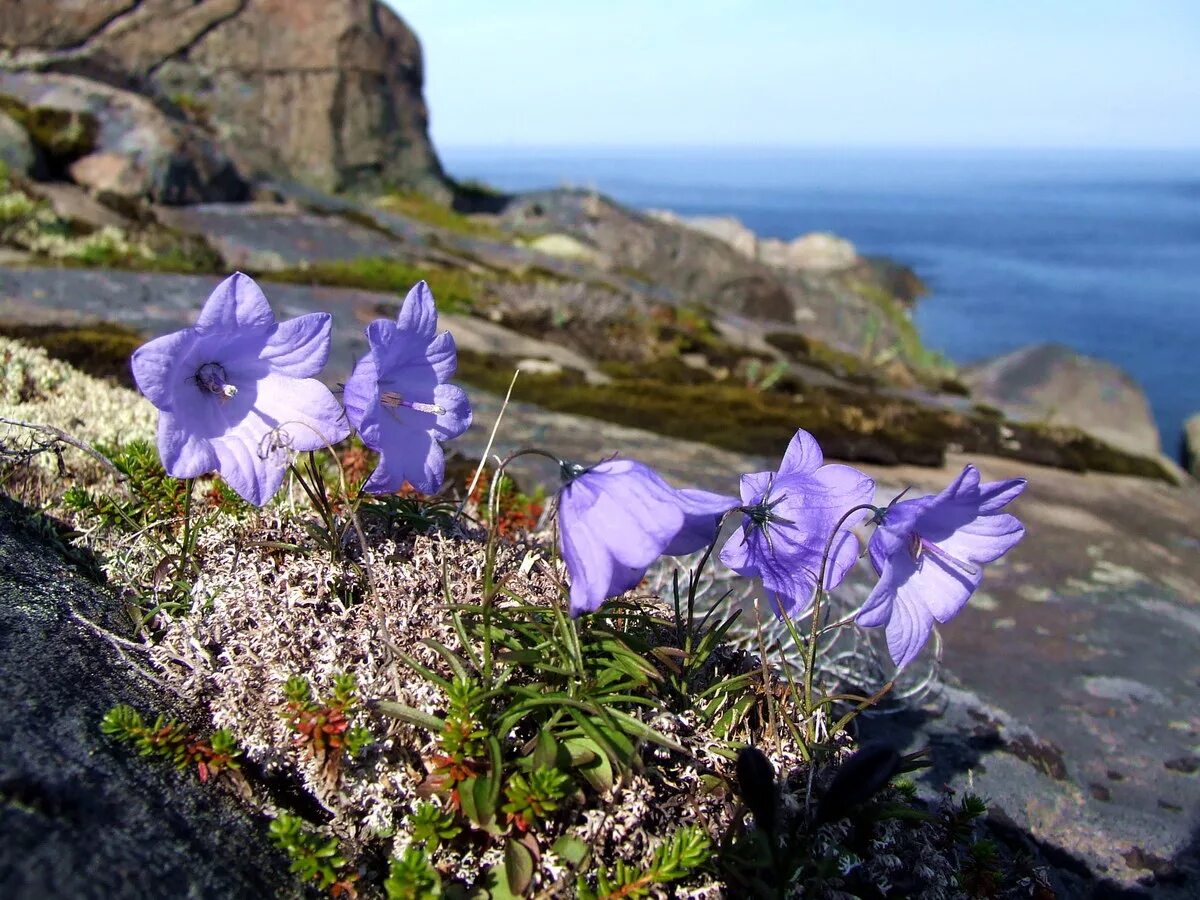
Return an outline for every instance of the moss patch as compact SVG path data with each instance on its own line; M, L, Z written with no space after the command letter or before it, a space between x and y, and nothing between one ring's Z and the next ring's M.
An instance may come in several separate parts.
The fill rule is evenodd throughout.
M377 198L374 203L378 208L414 219L437 228L469 236L506 240L505 235L493 225L475 220L454 209L416 193L392 193Z
M466 313L474 310L484 289L481 280L459 270L434 268L427 266L417 266L398 260L387 258L362 258L353 260L316 263L280 271L258 273L254 276L263 281L344 287L403 295L420 280L426 280L437 299L439 310L448 313Z
M49 357L62 361L89 375L129 387L134 387L129 361L134 350L145 342L145 338L134 330L118 324L99 322L70 325L47 324L37 325L0 322L0 336L11 338L43 349Z
M735 383L690 383L674 371L629 378L630 368L606 366L615 381L602 385L588 385L575 375L528 375L517 384L516 399L557 411L576 414L745 453L774 454L788 442L799 426L813 433L831 458L886 464L941 465L950 445L965 451L1014 458L1077 471L1099 471L1175 481L1157 461L1124 453L1072 429L1054 429L1006 423L991 416L929 408L908 400L831 387L816 387L791 379L792 394L758 390ZM467 383L502 395L506 389L516 362L459 351L458 377Z
M882 380L869 363L855 354L845 351L812 337L794 332L775 332L765 336L765 341L795 361L829 373L835 376L857 384L876 386L881 384Z

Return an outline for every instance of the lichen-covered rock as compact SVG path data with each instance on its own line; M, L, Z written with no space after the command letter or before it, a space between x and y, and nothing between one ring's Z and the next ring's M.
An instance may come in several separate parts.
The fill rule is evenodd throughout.
M1147 398L1139 385L1125 372L1111 363L1077 353L1062 345L1047 343L1022 348L978 365L964 376L977 401L1000 409L1015 419L1076 427L1114 446L1134 454L1157 455L1160 451L1159 435Z
M415 34L380 0L137 0L83 4L75 0L0 0L0 49L7 49L14 63L95 72L113 80L145 85L160 98L210 123L249 166L328 189L378 184L401 185L449 197L449 188L428 137L421 50Z
M0 71L0 95L8 98L7 105L23 111L26 128L54 164L68 168L74 181L97 192L133 199L145 197L164 204L244 200L249 189L239 170L210 137L186 121L169 117L146 97L74 75Z
M27 175L32 174L38 164L38 156L36 148L24 128L4 112L0 112L0 163L9 174Z
M5 711L4 740L0 742L0 877L6 898L103 897L118 900L158 896L251 898L298 895L285 855L270 846L264 821L253 818L233 796L214 784L201 785L192 773L180 773L164 760L139 758L131 748L105 738L98 727L103 716L116 703L127 703L149 715L169 711L171 701L122 659L118 640L132 636L117 602L68 563L46 522L6 499L0 502L0 677L0 703Z

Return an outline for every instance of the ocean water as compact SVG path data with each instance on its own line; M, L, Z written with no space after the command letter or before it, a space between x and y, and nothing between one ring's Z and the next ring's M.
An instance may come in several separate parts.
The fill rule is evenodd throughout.
M457 178L476 178L508 191L568 185L593 188L635 207L735 216L762 236L789 238L811 231L830 231L852 240L862 253L890 256L915 268L931 293L920 300L914 316L925 342L960 363L970 363L1032 342L1055 341L1122 366L1147 390L1168 455L1179 452L1184 418L1200 410L1200 152L851 151L655 150L602 151L459 147L442 151L443 161Z

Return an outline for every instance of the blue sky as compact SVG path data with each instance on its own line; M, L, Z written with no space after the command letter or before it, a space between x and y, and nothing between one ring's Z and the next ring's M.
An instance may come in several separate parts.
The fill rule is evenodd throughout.
M439 146L819 146L1200 148L1200 0L661 0L388 0L416 31L423 44L433 138Z

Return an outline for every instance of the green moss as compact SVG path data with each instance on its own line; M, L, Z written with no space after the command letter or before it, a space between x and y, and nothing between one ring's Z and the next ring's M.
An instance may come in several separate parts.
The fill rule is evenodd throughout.
M504 240L505 236L494 226L471 218L449 207L417 193L392 193L377 198L373 204L381 209L423 222L434 227L457 233L474 237L483 237Z
M88 112L44 107L31 107L10 96L0 94L0 112L5 113L26 129L33 142L54 159L73 160L91 152L94 147L99 128L96 118Z
M89 375L110 380L128 387L134 387L130 370L129 361L133 351L145 341L144 337L132 329L115 323L97 322L73 325L0 323L0 335L43 348L50 357L67 363Z
M317 263L281 271L256 273L256 277L264 281L345 287L403 295L422 278L428 282L442 312L455 313L469 312L476 307L481 294L480 280L459 270L433 268L428 266L415 266L396 259L373 257L352 260Z
M868 385L879 385L882 381L869 364L860 357L812 337L794 332L776 332L766 335L765 340L770 344L796 361L821 370L854 383Z
M1024 426L991 416L927 407L909 400L833 387L816 387L792 378L793 394L757 390L731 381L699 383L679 378L678 370L606 365L614 380L604 385L586 384L581 378L556 375L528 375L519 379L514 398L560 412L572 413L739 452L776 455L801 426L816 435L830 458L888 464L941 465L950 444L969 452L1014 458L1079 471L1100 471L1173 481L1170 473L1156 461L1123 453L1074 430ZM506 391L515 362L459 350L458 378L467 383L500 395Z

